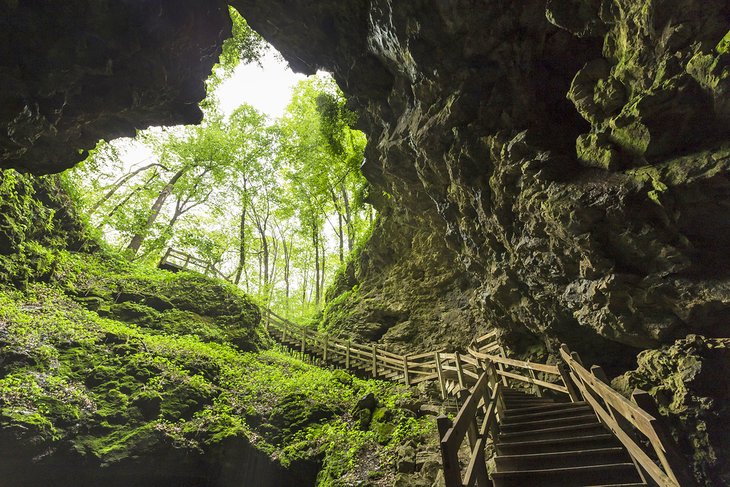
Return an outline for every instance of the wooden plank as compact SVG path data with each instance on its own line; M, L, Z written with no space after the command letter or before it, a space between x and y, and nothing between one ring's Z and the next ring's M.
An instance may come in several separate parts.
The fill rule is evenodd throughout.
M441 391L442 399L445 400L447 396L446 386L445 385L441 361L440 352L435 352L435 358L437 374L438 379Z
M638 406L650 414L655 416L656 420L652 422L657 436L660 440L659 444L651 443L668 476L679 485L683 487L692 487L696 484L692 476L688 471L686 461L680 453L668 429L664 423L660 415L655 402L647 392L639 389L635 389L632 394L632 401Z
M415 385L421 383L421 382L432 381L437 381L438 379L438 374L434 373L428 376L424 376L413 378L411 378L411 385Z
M487 472L484 451L486 440L483 438L479 438L473 448L470 456L470 460L467 467L465 476L462 485L471 486L475 485L481 487L486 487L491 484Z
M471 365L475 367L480 367L479 360L479 359L469 355L460 355L461 360L465 363Z
M592 390L596 392L603 400L629 421L652 442L659 441L651 424L655 418L631 402L607 385L595 377L580 364L567 352L561 348L561 355L573 372L582 381L588 384Z
M463 389L465 386L465 381L463 368L459 353L457 351L454 355L455 366L457 373L459 384Z
M377 349L375 344L373 344L372 347L372 375L374 378L377 377L378 368L377 365L377 358L376 360L377 354Z
M488 380L486 372L480 377L471 394L459 411L454 421L454 425L443 439L442 442L446 442L450 446L457 448L463 440L472 421L475 416L478 405L482 398L484 388L486 388Z
M631 437L624 432L603 407L592 395L588 393L584 384L580 383L578 386L581 390L585 399L592 407L601 420L614 434L625 447L629 453L641 466L652 479L661 487L681 487L666 475Z
M440 448L442 459L442 465L444 473L445 487L463 487L462 485L459 462L458 455L458 450L451 448L445 443L443 439L452 429L452 422L447 417L442 415L437 418L437 424L440 440Z
M536 383L537 379L533 370L532 369L528 369L528 373L530 378L532 381L537 397L543 397L542 391L541 390L538 384ZM567 390L566 388L566 392L567 394Z
M413 355L409 355L409 361L412 362L425 358L433 358L434 353L432 350L431 352L427 352L419 354Z
M532 384L537 384L543 387L563 393L568 395L568 391L566 387L551 383L536 379L534 379L517 374L501 370L498 370L497 373L500 376L515 379L524 382Z
M477 343L483 342L490 339L494 338L497 336L498 330L495 329L473 340Z
M410 386L410 378L409 374L408 359L406 355L403 360L403 367L404 381L406 386Z
M470 349L469 350L470 354L479 359L490 360L496 363L518 367L551 374L556 375L560 375L560 373L557 366L523 361L508 358L497 355L480 352Z
M567 364L563 362L558 365L558 369L560 373L563 383L567 390L572 402L578 402L582 400L582 399L577 389L571 379L569 373Z

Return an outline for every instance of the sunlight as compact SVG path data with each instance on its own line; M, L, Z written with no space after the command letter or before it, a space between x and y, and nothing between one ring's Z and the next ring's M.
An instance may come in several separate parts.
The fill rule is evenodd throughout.
M261 60L261 65L253 63L238 66L231 77L223 82L216 90L215 95L220 100L220 110L228 117L241 103L248 103L267 115L272 119L280 117L290 101L293 90L297 83L307 77L303 74L295 73L291 70L286 61L271 47Z

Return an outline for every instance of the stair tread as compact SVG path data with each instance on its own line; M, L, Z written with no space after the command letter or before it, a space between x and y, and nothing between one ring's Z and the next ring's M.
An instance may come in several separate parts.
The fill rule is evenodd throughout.
M555 439L548 439L528 440L516 442L503 442L499 441L495 444L499 448L501 444L511 447L542 445L556 445L568 443L583 442L588 442L606 440L612 440L617 441L613 435L609 433L578 437L574 437Z
M588 421L597 422L595 414L581 414L579 415L573 415L564 417L540 419L532 421L528 421L516 423L502 424L503 431L504 430L515 428L526 428L535 427L558 424L569 422L588 422Z
M505 411L507 417L513 416L517 416L521 414L525 414L533 412L548 411L559 409L570 409L578 405L582 405L587 404L583 402L581 403L576 402L574 403L555 403L531 407L523 408L519 408L509 409L509 408Z
M634 469L636 468L634 464L630 462L624 463L602 464L583 466L542 469L530 469L509 471L497 472L492 473L493 477L511 476L518 475L534 475L560 473L570 474L570 473L591 471L604 470Z
M586 411L592 411L591 407L584 403L572 403L575 404L581 404L573 408L565 408L547 411L537 412L518 415L506 415L503 419L503 424L517 424L526 420L531 420L534 418L547 417L574 412L578 414L582 414Z
M543 458L547 459L560 456L579 455L583 455L605 453L615 453L624 451L623 447L617 446L615 447L599 448L583 450L573 450L541 453L523 454L501 455L497 455L496 458L501 458L505 459L512 458L516 459L529 458Z
M538 429L526 431L507 433L500 433L499 437L502 439L512 438L551 433L555 433L573 431L577 431L599 427L603 428L601 424L597 419L594 423L582 424Z

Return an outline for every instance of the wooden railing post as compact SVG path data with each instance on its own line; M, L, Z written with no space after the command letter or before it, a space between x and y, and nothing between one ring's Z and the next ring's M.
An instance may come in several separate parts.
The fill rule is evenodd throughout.
M169 257L171 253L172 249L171 247L168 247L161 261L161 265L162 265L166 264Z
M582 400L582 398L579 393L570 377L567 365L561 360L557 364L558 369L564 385L568 391L570 397L572 402L578 402Z
M327 335L326 334L324 338L323 353L323 362L327 363L328 350L328 346L329 336Z
M642 409L655 418L655 420L650 422L654 432L660 443L651 442L657 456L667 475L681 487L691 487L696 485L692 477L686 467L686 461L679 452L673 439L660 414L654 401L647 392L639 389L635 389L632 394L632 401Z
M442 464L444 472L445 487L463 487L460 470L458 455L458 448L452 448L443 440L448 431L453 425L452 421L447 417L442 415L437 418L437 424L440 440L440 447L442 459Z
M372 374L373 378L377 378L377 348L375 344L373 344L372 347Z
M443 373L440 353L435 351L435 360L438 380L439 382L442 398L444 400L446 400L447 396L446 388Z
M489 386L493 389L500 387L500 378L495 367L494 362L490 361L486 363L488 370ZM496 405L497 415L501 418L506 408L504 402L502 394L499 394L496 399L497 401Z
M454 356L456 367L458 380L460 388L465 388L466 386L465 378L464 377L463 366L459 352L454 352Z
M501 345L499 348L499 353L502 358L506 357L506 354L503 347ZM497 367L499 371L504 372L505 370L503 364L499 363L497 363ZM504 387L508 387L507 377L503 376L502 377L502 382Z
M301 350L302 356L305 352L305 346L306 332L303 330L301 330L302 335L301 336Z
M539 387L534 381L536 380L536 376L533 370L532 369L528 369L527 368L529 377L531 378L533 382L532 384L534 389L537 396L538 397L543 397L542 391L541 391Z
M408 355L403 356L403 367L404 379L405 385L410 387L409 369L408 360Z
M348 340L347 344L346 353L345 366L346 370L350 370L350 356L351 344L351 340Z

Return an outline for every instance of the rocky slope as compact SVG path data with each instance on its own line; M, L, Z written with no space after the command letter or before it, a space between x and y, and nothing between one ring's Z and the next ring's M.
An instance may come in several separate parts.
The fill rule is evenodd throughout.
M374 487L393 485L397 478L409 485L422 485L438 471L437 455L421 455L418 462L413 444L436 453L435 421L420 414L420 406L428 397L405 386L357 378L343 371L321 369L274 349L260 322L260 310L234 285L191 273L174 273L130 263L113 252L97 246L56 176L37 178L0 170L0 449L0 483L14 487L121 486L209 486L221 487L294 485L332 487L367 483Z

